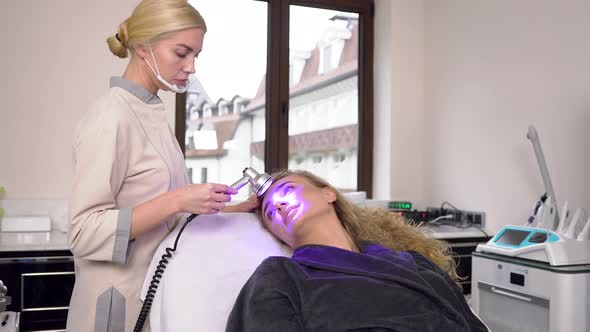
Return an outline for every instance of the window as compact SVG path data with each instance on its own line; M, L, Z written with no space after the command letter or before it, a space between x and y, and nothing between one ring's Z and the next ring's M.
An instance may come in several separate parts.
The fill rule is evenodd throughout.
M336 153L333 155L333 159L335 163L341 163L345 161L346 157L343 153Z
M373 1L337 0L274 0L270 1L232 0L189 0L203 14L208 26L205 48L197 61L193 87L197 91L177 96L176 136L184 138L186 130L194 132L194 145L182 146L189 167L208 169L207 181L231 184L240 177L243 167L249 166L268 172L284 168L307 169L325 178L341 189L367 191L369 198L372 190L373 130L372 62L373 50ZM185 110L196 106L196 113L201 115L188 120ZM201 128L206 123L209 133L196 133L194 128ZM214 103L222 98L227 102L222 105ZM342 154L333 155L335 151L347 151Z
M206 105L203 105L203 118L210 118L214 115L213 114L212 106L208 104L204 104Z
M320 69L319 74L323 74L333 69L332 62L332 46L330 45L326 45L320 49L320 63L319 67Z
M187 168L187 173L189 181L189 183L194 183L192 182L193 174L192 176L193 172L193 168Z
M202 168L201 169L201 176L200 183L206 183L208 181L207 174L207 169L208 168L204 167Z
M191 132L187 131L186 133L185 142L186 149L195 149L194 142L194 134Z
M246 99L239 97L241 96L235 96L233 100L233 108L232 112L236 114L242 112L244 108L244 105L248 103L248 100L244 100Z
M222 99L218 102L218 107L219 111L218 115L221 117L229 114L229 110L228 106L227 101L226 101Z

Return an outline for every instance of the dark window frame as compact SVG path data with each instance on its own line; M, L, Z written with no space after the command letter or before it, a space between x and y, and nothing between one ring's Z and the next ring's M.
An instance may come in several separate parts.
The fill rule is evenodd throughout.
M266 128L265 151L265 172L271 172L288 167L288 116L289 94L289 5L295 5L359 13L359 66L358 73L359 95L357 182L357 190L366 191L367 197L372 198L373 184L373 114L374 110L373 99L373 66L374 44L374 0L274 0L270 1L266 0L268 4L268 11L266 93ZM186 94L176 94L175 133L184 155L185 149L186 115Z

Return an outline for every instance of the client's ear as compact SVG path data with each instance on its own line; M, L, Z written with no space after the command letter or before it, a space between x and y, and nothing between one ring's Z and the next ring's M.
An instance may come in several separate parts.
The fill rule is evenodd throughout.
M328 203L332 203L336 201L337 199L336 193L330 188L326 187L324 188L322 188L322 190L324 197Z

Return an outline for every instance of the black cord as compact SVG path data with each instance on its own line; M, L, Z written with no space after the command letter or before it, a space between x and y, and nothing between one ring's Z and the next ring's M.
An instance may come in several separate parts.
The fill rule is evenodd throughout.
M169 262L168 259L172 258L172 252L176 251L178 242L181 235L184 229L198 214L191 214L187 219L177 235L174 244L173 248L168 247L165 249L166 253L162 255L162 257L157 267L149 287L141 309L133 332L141 332L142 329L148 316L154 299L158 285L166 267Z

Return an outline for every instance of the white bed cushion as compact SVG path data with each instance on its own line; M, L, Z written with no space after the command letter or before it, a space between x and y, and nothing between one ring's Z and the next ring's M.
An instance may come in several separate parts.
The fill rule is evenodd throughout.
M176 251L166 268L158 288L151 311L149 320L152 332L177 331L224 331L227 318L241 288L262 261L269 256L291 256L292 250L278 241L262 227L254 213L221 213L216 215L201 215L187 225L180 238ZM184 222L184 218L179 225L162 243L154 255L143 286L142 298L144 298L158 263L166 247L173 247L175 238Z

